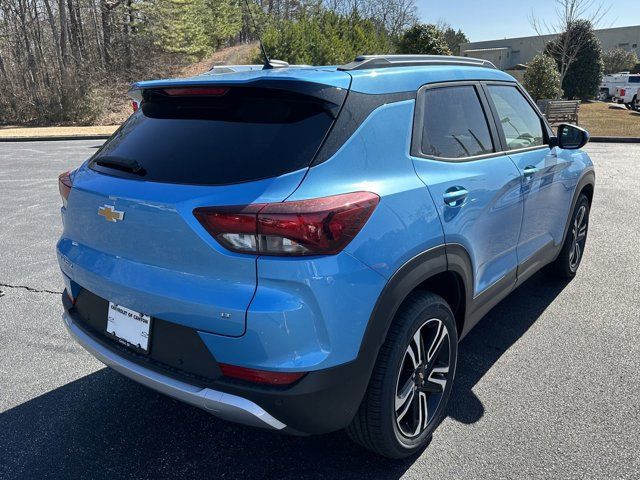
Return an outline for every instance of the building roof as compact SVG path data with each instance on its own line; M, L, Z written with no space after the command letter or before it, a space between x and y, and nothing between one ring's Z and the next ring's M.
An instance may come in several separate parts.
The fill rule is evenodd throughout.
M495 47L493 48L489 48L471 49L465 50L465 53L474 52L480 53L481 52L502 51L508 50L512 47Z

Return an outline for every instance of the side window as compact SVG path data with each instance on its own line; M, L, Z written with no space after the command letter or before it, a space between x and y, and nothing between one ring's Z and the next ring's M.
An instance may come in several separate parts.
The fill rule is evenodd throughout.
M533 108L521 93L515 86L490 85L488 89L496 109L506 140L508 150L514 150L531 147L540 146L544 144L544 137L541 119Z
M466 85L429 89L424 92L424 117L421 152L426 155L445 158L464 158L495 152L486 118L475 87Z

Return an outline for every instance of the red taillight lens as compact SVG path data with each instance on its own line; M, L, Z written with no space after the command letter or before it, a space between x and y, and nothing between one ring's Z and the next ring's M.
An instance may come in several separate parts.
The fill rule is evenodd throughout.
M620 92L620 96L623 97L626 95L626 91L625 89L621 89Z
M161 91L170 96L223 96L229 91L229 87L185 87L181 88L166 88Z
M134 113L139 109L139 105L137 101L132 101L131 104L132 104L132 108Z
M278 372L258 370L226 364L219 364L220 369L224 376L240 379L255 383L274 385L288 385L293 383L303 377L306 373L302 372Z
M253 204L243 207L207 207L195 209L194 214L199 221L217 241L230 250L241 253L258 253L257 226L257 214L266 204Z
M328 255L340 252L357 235L371 215L379 202L379 196L370 192L356 192L347 194L308 200L266 204L255 204L242 207L205 207L194 210L194 214L209 233L228 249L242 253L283 256Z
M70 172L66 172L59 175L58 181L60 194L62 198L63 205L66 209L67 205L67 201L72 187L72 181L70 176Z

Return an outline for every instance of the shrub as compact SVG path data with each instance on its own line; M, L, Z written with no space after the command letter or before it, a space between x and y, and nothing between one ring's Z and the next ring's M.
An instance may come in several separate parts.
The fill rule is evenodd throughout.
M405 54L421 54L444 55L451 55L451 51L448 47L442 32L434 25L428 24L416 24L403 33L398 41L398 53Z
M538 54L530 63L524 75L524 86L529 93L536 101L542 99L552 99L561 97L562 93L560 82L560 77L556 63L554 59L544 54Z
M603 53L604 73L609 74L625 71L632 71L638 63L638 58L635 52L629 52L621 48L617 48Z

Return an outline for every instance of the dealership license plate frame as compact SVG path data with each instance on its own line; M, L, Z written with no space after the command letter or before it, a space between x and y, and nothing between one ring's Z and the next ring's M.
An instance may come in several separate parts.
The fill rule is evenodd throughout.
M148 315L111 302L109 302L105 331L109 336L121 344L140 353L148 354L150 350L152 325L152 318Z

